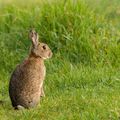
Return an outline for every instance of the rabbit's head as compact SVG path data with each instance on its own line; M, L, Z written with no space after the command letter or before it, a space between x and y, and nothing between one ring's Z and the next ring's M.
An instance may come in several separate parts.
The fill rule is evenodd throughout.
M31 53L35 55L37 57L41 57L43 59L47 59L52 57L52 52L50 48L49 48L47 44L39 42L39 37L37 33L36 34L35 30L31 30L29 34L29 38L31 39L32 43Z

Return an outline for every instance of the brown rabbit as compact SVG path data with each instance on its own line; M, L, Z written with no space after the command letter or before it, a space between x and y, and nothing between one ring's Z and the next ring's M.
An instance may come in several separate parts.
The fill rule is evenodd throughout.
M9 87L9 93L12 103L12 105L15 109L26 108L36 107L40 100L40 96L44 96L43 85L44 77L45 79L46 69L44 64L44 60L52 57L52 52L48 46L48 45L44 43L40 43L38 39L38 34L33 30L31 30L29 34L29 36L32 42L32 47L28 58L21 63L21 64L17 66L12 75L10 80Z

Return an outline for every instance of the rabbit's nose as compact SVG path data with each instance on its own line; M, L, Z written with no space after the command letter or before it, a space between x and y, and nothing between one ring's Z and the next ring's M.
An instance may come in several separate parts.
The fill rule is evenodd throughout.
M49 52L48 57L51 58L53 54L52 52Z

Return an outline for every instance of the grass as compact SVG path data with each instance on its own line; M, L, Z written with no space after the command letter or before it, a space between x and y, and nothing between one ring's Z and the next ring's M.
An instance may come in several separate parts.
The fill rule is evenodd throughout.
M120 21L119 7L120 3L119 0L104 1L102 0L97 1L97 0L92 1L88 0L85 1L81 0L77 1L67 0L55 1L51 0L46 2L41 0L41 1L36 0L33 2L32 0L28 1L24 1L2 0L0 3L0 73L0 99L4 102L0 104L0 120L12 120L16 119L25 120L85 120L116 120L120 119L120 95L119 97L120 89L120 44L119 19ZM40 41L47 43L50 47L54 53L53 58L45 62L47 69L47 74L44 86L45 88L46 97L41 99L41 101L38 107L34 109L19 111L14 111L11 105L8 92L8 85L10 76L16 65L20 63L28 54L29 48L31 43L28 37L28 32L31 27L35 27L40 35Z

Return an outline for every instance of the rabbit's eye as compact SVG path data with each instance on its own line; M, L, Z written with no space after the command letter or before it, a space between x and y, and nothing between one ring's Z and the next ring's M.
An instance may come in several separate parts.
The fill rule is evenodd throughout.
M46 48L45 44L43 47L44 51Z

